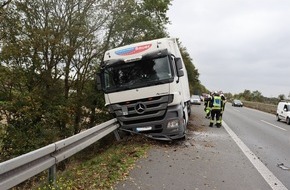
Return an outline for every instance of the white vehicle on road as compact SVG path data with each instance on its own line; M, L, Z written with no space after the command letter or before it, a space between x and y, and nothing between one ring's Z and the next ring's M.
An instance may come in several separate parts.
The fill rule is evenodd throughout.
M190 100L191 104L201 105L201 99L199 95L192 95Z
M281 121L279 120L285 121L289 126L290 124L290 102L279 102L277 109L276 118L277 116L277 121Z

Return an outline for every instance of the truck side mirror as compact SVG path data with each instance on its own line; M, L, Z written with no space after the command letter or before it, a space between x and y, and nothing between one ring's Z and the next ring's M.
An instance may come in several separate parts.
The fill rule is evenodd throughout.
M182 70L178 70L178 74L177 72L178 76L179 77L185 76L184 75L184 71Z
M175 58L176 66L177 66L177 70L179 70L183 69L182 61L181 58Z
M100 73L97 73L96 78L96 82L97 88L98 90L102 90L101 81Z
M184 76L184 71L182 70L183 68L183 66L181 58L175 58L176 65L177 69L177 73L178 77L180 77Z

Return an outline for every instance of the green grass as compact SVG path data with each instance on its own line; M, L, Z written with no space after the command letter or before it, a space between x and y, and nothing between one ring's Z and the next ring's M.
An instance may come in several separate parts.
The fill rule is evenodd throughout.
M276 115L277 105L271 104L260 103L258 102L243 101L244 105L244 106L255 109L265 112L269 113L274 114Z
M89 149L79 153L69 164L63 172L57 171L57 182L56 187L51 187L50 185L46 184L33 188L38 190L57 189L74 189L72 190L81 189L89 190L108 189L112 189L112 188L116 182L125 178L128 176L129 172L134 166L135 162L140 158L145 156L147 151L150 146L151 145L144 140L138 141L128 141L116 142L108 147L104 147L104 150L100 152L90 152Z

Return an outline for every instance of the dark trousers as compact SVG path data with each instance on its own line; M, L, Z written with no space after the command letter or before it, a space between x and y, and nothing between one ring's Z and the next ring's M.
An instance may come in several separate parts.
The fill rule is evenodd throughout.
M217 126L221 126L220 115L221 117L221 110L219 109L212 109L211 111L211 115L210 126L212 126L214 122L215 118L216 120L216 124Z

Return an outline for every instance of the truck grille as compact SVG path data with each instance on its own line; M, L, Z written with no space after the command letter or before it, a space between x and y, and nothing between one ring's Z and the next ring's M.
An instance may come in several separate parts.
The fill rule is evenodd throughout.
M162 96L154 97L143 99L136 100L128 102L124 102L116 104L111 105L111 108L122 125L129 125L155 121L162 120L165 116L168 104L171 100L170 101L170 96L166 95L168 96Z

